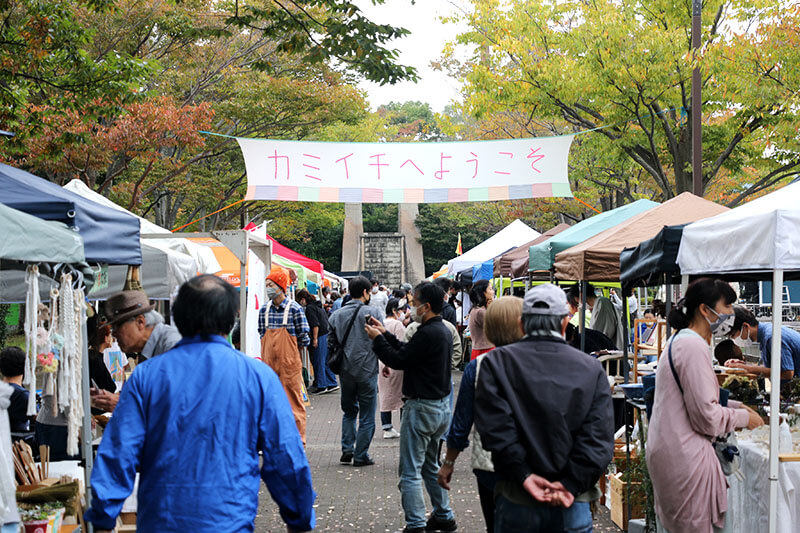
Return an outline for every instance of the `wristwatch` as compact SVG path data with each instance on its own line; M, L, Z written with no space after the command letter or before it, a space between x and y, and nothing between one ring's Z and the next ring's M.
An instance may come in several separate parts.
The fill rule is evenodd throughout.
M442 465L447 466L454 466L455 462L454 460L448 460L446 459L442 461Z

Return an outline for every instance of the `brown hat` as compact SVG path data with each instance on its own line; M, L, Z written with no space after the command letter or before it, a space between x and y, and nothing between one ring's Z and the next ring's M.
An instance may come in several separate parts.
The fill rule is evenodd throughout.
M109 323L113 325L121 323L131 318L151 311L153 307L149 302L147 295L143 291L127 290L113 295L107 300L105 305L106 317Z

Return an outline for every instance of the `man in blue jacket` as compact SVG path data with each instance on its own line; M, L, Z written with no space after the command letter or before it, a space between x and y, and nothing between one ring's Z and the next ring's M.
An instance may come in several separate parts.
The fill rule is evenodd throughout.
M268 365L235 351L224 337L233 327L237 308L237 295L231 285L212 275L194 277L181 287L173 308L175 322L184 339L171 350L139 365L125 385L98 452L91 480L93 499L85 517L99 532L113 529L125 499L132 493L136 471L140 471L137 530L145 532L252 532L258 507L259 479L259 450L264 454L260 474L275 501L290 532L313 530L315 523L313 505L315 498L306 455L283 386Z

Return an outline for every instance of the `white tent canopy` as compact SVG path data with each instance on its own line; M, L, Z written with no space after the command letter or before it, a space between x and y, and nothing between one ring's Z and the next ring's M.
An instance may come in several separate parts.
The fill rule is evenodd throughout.
M800 270L800 181L786 186L773 193L751 201L741 206L711 218L689 224L684 228L677 259L683 274L692 274L775 270Z
M200 273L214 274L222 270L212 251L208 248L184 238L176 238L174 239L152 239L143 241L148 245L164 251L188 255L193 258ZM170 233L170 231L155 224L126 210L105 197L93 191L80 180L74 179L64 186L64 188L83 197L98 203L130 214L140 219L141 233L145 234L158 233ZM193 277L198 272L190 272L187 277ZM184 266L186 261L180 261Z
M713 274L720 273L732 276L739 274L752 277L754 273L761 273L758 277L770 276L773 283L773 302L772 319L773 329L770 377L773 391L779 394L770 394L769 510L769 533L788 530L788 523L778 524L777 505L779 494L778 421L780 381L782 306L782 294L784 271L800 271L800 182L795 182L777 191L717 216L690 224L684 228L677 259L683 275Z
M510 250L518 247L539 237L541 234L517 219L487 240L448 262L448 276L469 268L477 264L493 259Z

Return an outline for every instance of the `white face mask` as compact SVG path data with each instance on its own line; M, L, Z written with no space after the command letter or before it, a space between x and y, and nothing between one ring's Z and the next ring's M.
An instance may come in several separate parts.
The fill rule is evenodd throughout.
M378 292L378 287L373 287L371 291L372 294L377 294Z
M423 322L423 316L419 315L418 314L418 308L415 306L411 308L411 318L416 322L420 324Z
M740 335L732 339L737 346L741 348L745 348L753 344L749 337L749 331L747 336L745 333L744 326L740 334Z
M399 300L398 305L401 308L405 307L407 304L407 300L404 298Z
M267 287L265 291L265 293L266 297L270 300L274 300L279 294L279 292L276 288L272 287Z

